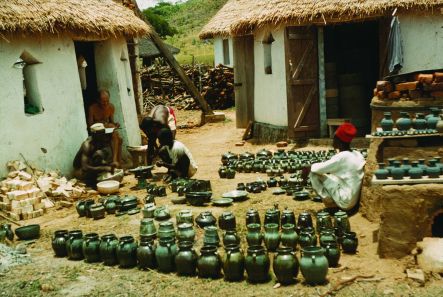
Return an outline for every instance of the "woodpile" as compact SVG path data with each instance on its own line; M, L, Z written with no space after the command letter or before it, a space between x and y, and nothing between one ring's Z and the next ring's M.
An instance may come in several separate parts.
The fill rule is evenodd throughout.
M144 95L144 106L145 110L150 110L154 105L162 104L174 107L179 110L195 110L200 109L198 104L187 92L185 87L173 70L168 66L162 66L157 64L143 69L141 77ZM235 106L234 89L234 76L233 69L222 65L212 68L207 65L183 65L185 72L195 85L212 109L223 110Z
M389 80L383 81L378 81L374 90L374 95L380 99L393 100L397 100L401 99L406 100L413 100L421 98L429 98L433 99L438 98L443 98L443 72L435 72L433 73L417 73L402 77L401 81Z
M55 171L45 172L31 168L19 161L8 162L9 173L6 179L0 182L0 210L7 213L12 220L25 220L35 218L43 215L46 209L58 205L67 207L72 206L74 201L80 197L85 193L84 184L78 183L76 179L68 180Z

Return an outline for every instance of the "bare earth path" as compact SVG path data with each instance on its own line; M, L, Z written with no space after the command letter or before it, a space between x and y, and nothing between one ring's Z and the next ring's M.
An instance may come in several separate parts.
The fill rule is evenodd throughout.
M203 280L196 278L182 278L172 274L161 274L155 271L126 270L115 267L106 267L101 264L90 264L54 258L50 242L51 233L59 229L81 229L84 233L95 232L101 234L114 233L118 236L130 234L138 236L140 215L116 217L110 216L98 221L78 217L77 212L73 209L52 210L46 215L29 223L40 223L42 227L42 236L36 243L28 246L28 252L33 256L33 263L17 267L0 276L0 296L189 296L319 296L319 292L324 292L342 278L358 275L373 275L378 281L355 283L339 292L336 296L443 296L443 281L431 277L424 287L420 287L415 283L406 279L404 269L414 264L412 257L399 260L381 260L376 254L377 244L373 242L373 232L379 227L357 214L351 218L351 227L358 233L360 242L358 255L342 255L340 262L341 268L328 271L329 284L317 287L309 287L303 283L303 277L299 273L297 284L274 289L275 279L265 284L257 285L249 284L245 281L238 283L229 283L222 280ZM178 138L189 147L199 165L198 178L211 180L215 198L228 190L233 190L238 182L254 181L258 178L266 179L266 175L254 174L238 174L234 180L220 180L217 173L221 155L229 150L238 153L246 151L257 152L262 146L247 144L243 147L233 146L241 137L243 131L235 129L234 111L227 111L228 119L225 123L209 124L199 128L179 131ZM184 208L191 208L195 216L203 210L211 210L217 218L225 209L233 211L237 217L237 223L240 234L244 235L245 231L244 222L246 210L250 207L258 209L263 217L266 209L271 208L274 203L278 203L281 208L287 207L294 210L297 215L303 210L317 211L322 208L321 204L310 202L296 202L288 196L272 196L270 190L263 193L251 195L249 200L227 208L175 206L170 203L170 197L157 198L157 204L169 206L173 219L177 211ZM122 193L129 193L136 180L127 175ZM198 118L195 112L178 112L180 121L189 116ZM202 245L202 231L198 230L196 250ZM142 199L145 195L145 191L130 192ZM245 250L246 244L243 237L242 246ZM270 149L275 149L274 145L266 147Z

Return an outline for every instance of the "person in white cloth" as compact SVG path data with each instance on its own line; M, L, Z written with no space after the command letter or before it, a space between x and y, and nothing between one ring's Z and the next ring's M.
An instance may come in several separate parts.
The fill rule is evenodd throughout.
M354 151L350 148L350 144L357 132L355 126L350 123L343 123L336 131L333 141L333 148L340 151L329 160L321 163L312 164L310 172L310 177L313 188L322 199L326 207L338 207L344 210L350 210L358 203L362 181L364 173L363 169L366 163L364 158L360 152Z
M174 140L173 133L169 128L162 128L159 132L158 139L160 143L160 149L159 154L161 161L157 162L157 166L162 167L168 168L168 174L165 180L167 181L178 178L189 178L195 175L198 168L196 163L193 158L191 153L187 147L182 143L180 141Z

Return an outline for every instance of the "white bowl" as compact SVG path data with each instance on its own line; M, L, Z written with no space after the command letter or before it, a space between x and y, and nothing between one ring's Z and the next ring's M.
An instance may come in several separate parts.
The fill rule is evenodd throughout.
M119 191L120 183L120 182L112 180L107 180L109 181L104 181L97 183L97 189L99 193L107 195L107 194L111 194L115 193Z

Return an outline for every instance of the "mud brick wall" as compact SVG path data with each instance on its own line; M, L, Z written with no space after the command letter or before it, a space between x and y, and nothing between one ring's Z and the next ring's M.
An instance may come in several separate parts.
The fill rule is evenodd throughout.
M443 211L443 185L437 184L428 184L426 185L415 185L411 186L407 185L399 186L383 186L382 189L385 194L381 202L381 220L380 224L378 252L379 256L383 258L400 258L409 254L416 247L416 243L426 237L432 237L431 227L435 216Z

